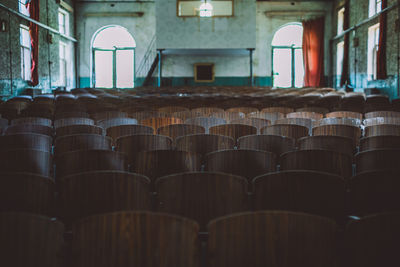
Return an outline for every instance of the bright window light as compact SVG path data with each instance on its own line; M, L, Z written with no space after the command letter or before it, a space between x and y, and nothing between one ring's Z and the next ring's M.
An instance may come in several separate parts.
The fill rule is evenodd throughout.
M272 45L275 46L290 46L295 45L293 46L301 47L302 45L303 33L303 28L301 25L295 24L291 24L286 26L279 29L275 34L273 38Z
M199 8L200 13L199 14L200 17L212 17L213 10L213 6L209 3L202 3Z
M125 28L119 27L108 27L98 33L93 43L93 47L97 48L106 49L114 49L114 47L122 48L127 47L136 47L136 43L132 36L130 34Z

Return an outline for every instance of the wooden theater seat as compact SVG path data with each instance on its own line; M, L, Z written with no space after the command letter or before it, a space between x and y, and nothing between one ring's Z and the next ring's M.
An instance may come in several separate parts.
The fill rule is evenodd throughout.
M256 212L237 214L216 219L210 222L208 226L209 233L208 246L208 267L231 267L254 266L289 267L293 266L302 267L336 267L336 238L337 224L332 220L317 216L300 213L277 211L262 211Z
M93 120L89 118L65 118L63 119L59 119L54 121L54 128L57 130L59 128L72 125L95 125L94 120Z
M347 111L336 111L325 114L326 119L327 118L350 118L357 119L361 121L363 119L363 115L362 113Z
M277 125L273 125L265 127L261 129L261 134L272 135L278 135L295 139L296 140L302 137L309 136L309 131L307 127L298 125L280 124L275 124Z
M106 136L94 134L77 134L73 135L64 136L56 138L54 152L58 155L68 152L76 151L81 150L112 150L112 142L111 138Z
M262 128L266 126L271 125L271 122L268 120L260 118L245 118L241 119L232 120L231 123L232 124L240 124L249 125L257 128L257 132L259 133L261 129Z
M227 136L233 138L236 143L238 138L244 136L257 134L257 128L253 126L241 124L226 124L224 125L220 125L214 126L209 129L210 134L213 134Z
M56 129L56 137L60 137L68 135L83 134L92 134L103 135L104 133L104 129L98 126L92 125L70 125L68 126L64 126Z
M205 231L207 223L212 219L232 213L245 211L248 209L247 196L247 180L243 177L220 173L201 172L191 172L171 175L159 178L156 182L155 187L157 194L157 211L183 216L197 221L200 225L201 230Z
M276 112L255 112L247 114L246 118L259 118L264 119L269 121L273 124L275 123L277 119L280 119L285 118L285 114L284 113Z
M283 153L290 151L295 150L295 140L291 138L275 135L250 135L248 136L243 136L238 139L238 148L241 149L259 150L264 151L272 152L278 156Z
M298 149L301 150L319 150L317 149L335 151L340 153L344 153L352 156L355 153L356 149L353 139L347 137L339 136L329 136L322 135L320 136L312 136L300 138L298 141Z
M3 172L25 172L43 176L48 177L52 177L52 157L50 152L48 151L29 149L14 149L10 150L0 150L0 170Z
M140 121L140 124L143 125L151 127L156 131L159 127L175 124L182 124L183 122L181 119L172 117L151 117L153 118L144 119Z
M361 136L362 133L361 128L353 126L345 125L340 125L334 124L336 125L328 125L318 126L313 128L312 131L313 136L339 136L351 138L353 141L355 146L359 144L359 140Z
M387 135L383 136L377 136L365 137L360 140L360 152L367 151L367 150L392 149L400 149L400 135L396 136L397 135L391 136L393 135Z
M110 118L112 119L101 120L96 123L97 125L105 129L106 130L111 127L123 125L134 125L138 124L138 121L136 119L130 118Z
M204 156L205 154L219 150L232 149L234 148L235 144L234 140L230 137L226 136L205 134L198 134L194 135L190 135L178 137L176 140L176 146L177 150L193 152L198 153Z
M355 155L356 171L357 174L367 171L381 170L392 169L400 170L400 166L398 162L398 156L400 152L400 149L377 149L375 150L370 150L359 153Z
M204 134L205 132L205 128L201 126L197 125L187 124L175 124L171 125L163 126L157 129L157 134L167 136L174 140L179 137L182 136L196 134Z
M51 136L51 138L54 134L54 131L52 127L42 125L28 124L17 124L19 125L14 125L7 127L4 133L6 135L10 135L20 133L33 133Z
M193 118L189 118L185 120L185 123L188 124L198 125L204 127L205 129L205 133L209 133L209 128L215 126L225 124L227 123L225 119L221 118L211 117L195 117Z
M365 137L382 136L400 136L400 123L399 125L387 124L382 124L380 125L374 125L365 127L364 131L364 135Z
M151 127L142 125L118 125L120 126L115 126L107 128L107 136L109 136L116 142L117 139L124 136L140 134L153 134L155 130Z
M289 118L306 118L314 120L318 120L323 118L323 114L312 112L308 112L302 111L304 112L293 112L286 114L286 117Z
M11 125L17 125L21 124L25 125L27 124L40 125L52 127L52 120L47 118L37 117L21 117L23 118L19 118L11 120Z
M0 136L0 150L24 149L28 149L41 150L51 152L52 148L52 144L53 140L50 136L46 135L31 133L18 133L16 134Z

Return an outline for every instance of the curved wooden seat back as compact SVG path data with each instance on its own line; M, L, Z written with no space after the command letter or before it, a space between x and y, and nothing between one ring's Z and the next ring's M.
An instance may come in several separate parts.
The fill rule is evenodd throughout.
M234 120L240 119L245 117L245 114L241 112L233 112L223 111L225 112L220 112L214 113L210 116L214 117L221 118L225 120L229 123Z
M325 114L326 119L327 118L352 118L357 119L361 121L363 119L363 115L362 113L347 111L336 111Z
M50 136L32 133L19 133L10 135L0 136L0 150L23 149L28 149L41 150L50 152L52 149L52 144L53 140Z
M323 150L302 150L298 151L294 151L285 153L280 156L280 166L281 170L303 170L318 171L325 172L338 175L347 178L351 177L352 173L352 158L350 155L337 152L333 151Z
M201 116L201 114L196 113L189 110L185 110L187 111L180 111L171 113L171 116L174 117L178 118L185 122L187 119L199 116Z
M365 215L385 212L394 211L400 211L400 187L399 170L383 170L381 171L369 171L360 173L349 180L348 184L350 192L348 199L351 215L363 216Z
M400 149L379 149L375 150L372 150L361 152L355 155L356 170L357 174L367 171L382 170L389 169L393 169L400 170L400 166L398 162L398 156L400 152Z
M90 118L90 117L89 113L80 111L62 111L64 112L59 112L55 114L55 120L70 118Z
M259 110L257 108L253 107L233 107L228 109L225 111L230 112L240 112L246 114L252 113L254 112L258 112Z
M336 259L336 235L337 227L335 222L327 218L299 213L279 211L247 213L238 214L224 217L214 220L208 225L209 232L208 251L208 262L210 267L227 267L258 266L287 267L293 266L310 267L334 267Z
M323 118L323 114L312 112L293 112L286 114L286 117L289 118L306 118L314 120L318 120Z
M365 137L360 140L360 152L367 151L367 150L392 149L400 149L400 135L398 136L392 136L389 135L385 136L377 136Z
M1 260L3 266L36 266L49 267L60 266L62 260L60 256L63 252L63 239L64 229L63 224L48 217L27 213L4 212L6 213L0 213L0 246L2 249L2 255Z
M73 252L76 257L73 265L77 267L124 266L168 267L173 266L199 267L199 256L198 249L199 245L198 236L199 225L194 221L170 215L147 212L119 212L92 216L84 219L73 225L73 234L74 238L72 242Z
M179 106L166 106L158 108L158 112L167 113L171 114L172 113L176 112L189 111L189 109L185 107Z
M364 132L365 137L380 136L389 136L387 135L396 136L400 136L400 125L384 124L382 125L377 125L369 126L365 127Z
M265 119L269 121L273 124L275 123L277 119L280 119L285 118L285 114L284 113L276 112L275 113L271 112L252 112L254 113L250 113L245 117L250 118L258 118Z
M398 117L379 117L375 118L364 119L364 124L367 128L367 126L382 125L388 125L386 124L393 125L400 125L400 118Z
M118 125L120 126L115 126L107 128L107 136L109 136L114 140L112 141L116 142L118 138L125 136L131 135L135 135L140 134L138 135L149 134L153 134L155 130L151 127L142 125Z
M220 125L211 127L209 130L210 134L213 134L227 136L233 138L236 144L238 138L244 136L257 134L257 128L253 126L240 124L226 124L224 125Z
M21 133L33 133L51 136L51 138L54 134L54 131L52 127L40 125L28 124L19 124L17 125L13 125L6 128L4 134L7 135L11 135Z
M271 125L271 122L265 119L257 118L245 118L241 119L233 120L232 119L231 124L240 124L249 125L257 128L257 132L259 133L261 129L262 128L266 126Z
M292 138L296 140L302 137L309 136L309 132L308 128L303 126L297 125L279 124L275 124L277 125L273 125L265 127L261 129L261 134L270 135L278 135Z
M176 146L177 150L193 152L198 153L204 156L206 154L215 151L229 149L233 149L235 145L234 140L230 137L218 135L200 134L190 135L178 137L176 140Z
M238 148L241 149L258 150L272 152L278 156L283 153L290 151L295 150L295 140L291 138L275 135L251 135L247 136L243 136L238 139Z
M374 112L369 112L364 114L365 118L367 119L381 117L394 117L399 118L400 116L400 112L394 111L372 111Z
M277 112L285 114L289 113L294 112L294 109L290 107L266 107L268 108L264 108L260 111L263 113L275 113Z
M56 175L57 179L61 179L66 176L75 174L83 172L96 171L128 171L128 166L125 154L119 153L113 151L105 150L79 150L81 151L76 151L64 153L56 157Z
M309 131L310 133L313 126L313 120L309 118L283 118L281 119L277 119L275 122L275 124L280 125L286 125L284 124L293 125L298 125L306 127L310 130Z
M183 216L197 221L200 225L201 231L206 231L206 225L212 219L233 213L246 211L248 209L247 196L247 180L242 177L222 173L196 172L191 173L185 173L172 175L159 178L156 182L155 187L157 194L157 211Z
M60 206L62 210L61 216L68 221L75 221L80 218L86 217L91 215L118 211L141 210L151 210L150 180L146 177L141 175L126 172L114 171L95 171L91 172L86 172L64 177L60 183Z
M120 152L125 153L128 157L129 164L135 160L137 153L144 151L165 150L172 150L172 143L173 143L172 139L166 136L156 135L140 134L135 135L125 136L117 139L116 145L116 150Z
M143 151L138 153L131 166L131 171L144 175L150 178L154 182L157 178L168 175L177 173L188 172L200 171L201 167L201 156L196 153L183 151L165 150L158 150L154 151Z
M345 212L345 203L346 189L344 179L340 176L322 172L310 171L283 171L257 177L253 180L254 196L254 210L287 210L308 213L332 218L338 221L344 220Z
M356 149L353 139L347 137L339 136L326 136L322 135L320 136L312 136L300 138L298 141L298 149L301 150L319 150L317 149L334 151L347 154L352 156L355 153Z
M321 126L317 126L312 129L313 136L338 136L347 137L352 139L355 145L358 145L362 133L361 128L353 126L345 125L325 125Z
M111 138L106 136L94 134L78 134L76 135L71 135L59 137L55 140L55 146L54 150L55 154L59 155L63 153L81 150L112 150L112 142Z
M56 134L57 138L60 137L69 135L82 134L92 134L103 135L104 133L104 129L98 126L92 125L71 125L62 127L56 129Z
M223 108L211 107L198 107L200 108L195 108L191 110L193 113L197 113L200 116L208 117L215 113L219 113L224 112L224 110Z
M372 215L350 223L347 227L345 233L345 242L347 250L346 257L347 266L361 266L366 267L389 266L400 266L400 259L398 255L398 244L400 237L400 213L383 213L385 214Z
M52 177L52 157L50 152L46 151L30 149L14 149L12 150L4 150L0 151L0 170L3 172L25 172L44 176L48 177Z
M308 107L298 108L294 111L299 112L310 112L324 114L324 115L328 113L329 113L329 109L324 107L310 106Z
M123 125L134 125L138 124L138 121L136 119L130 118L110 118L112 119L101 120L96 123L97 125L105 129L106 130L111 127Z
M140 123L143 119L144 120L152 118L166 118L171 116L167 113L154 111L155 110L147 110L145 111L135 112L130 114L130 118L131 117L138 120Z
M125 112L114 110L110 110L108 111L98 112L91 114L91 117L96 121L106 120L116 118L127 118L128 116L129 115Z
M214 126L226 124L227 122L226 120L222 118L210 117L193 117L195 118L190 118L185 120L186 125L187 124L191 124L201 126L205 128L205 133L209 133L209 128Z
M24 124L22 125L30 124L47 126L51 127L52 125L52 120L47 118L37 117L22 117L24 118L19 118L12 120L11 121L11 125L15 125Z
M357 127L361 126L362 122L363 121L358 119L352 118L323 118L323 119L316 121L313 123L314 127L326 125L347 125Z
M253 150L224 150L222 151L218 151L207 154L205 158L206 163L205 168L207 171L214 172L219 172L228 173L240 176L246 177L250 182L252 178L267 173L272 172L276 170L277 160L276 155L270 152L261 151Z
M159 128L163 126L165 126L173 124L182 124L183 122L181 119L172 117L154 117L146 119L140 121L140 124L151 127L156 131Z
M30 173L10 173L0 172L0 212L25 212L45 215L50 216L54 216L55 190L55 184L53 180L49 179L49 177L42 176Z
M187 135L198 134L204 134L205 132L205 128L201 126L189 124L172 124L174 125L169 125L161 127L157 129L157 134L167 136L174 140L178 137Z
M59 128L72 125L95 125L94 120L93 120L89 118L65 118L63 119L59 119L54 121L54 128L57 130Z

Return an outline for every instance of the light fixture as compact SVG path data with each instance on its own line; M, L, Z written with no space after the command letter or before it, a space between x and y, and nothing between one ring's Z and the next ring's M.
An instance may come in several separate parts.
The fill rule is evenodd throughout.
M206 1L200 5L199 10L199 16L202 17L212 17L213 13L213 8L212 4Z
M6 20L0 20L0 32L7 32L8 30L8 25Z

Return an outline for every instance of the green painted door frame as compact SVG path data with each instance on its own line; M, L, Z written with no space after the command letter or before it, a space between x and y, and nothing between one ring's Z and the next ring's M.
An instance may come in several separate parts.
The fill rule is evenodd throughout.
M302 49L302 47L300 47L292 45L293 46L272 46L271 57L271 68L272 72L271 74L272 82L272 86L275 87L275 78L274 78L276 73L274 70L274 50L277 49L289 49L291 54L291 87L294 88L295 86L295 77L296 79L295 72L296 74L295 65L296 61L295 60L295 50L300 49Z

